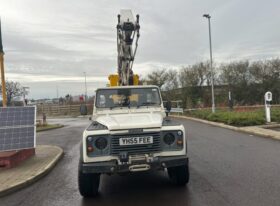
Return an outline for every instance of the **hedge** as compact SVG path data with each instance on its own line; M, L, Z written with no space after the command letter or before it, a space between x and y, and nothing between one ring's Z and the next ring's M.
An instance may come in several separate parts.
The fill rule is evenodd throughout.
M238 126L248 126L261 125L265 124L265 114L264 110L251 111L239 112L222 110L218 110L214 113L211 112L211 110L194 110L196 111L191 111L185 112L185 115L203 119L210 120L208 121L221 122L229 125ZM271 113L271 120L274 122L280 122L280 109L272 108Z

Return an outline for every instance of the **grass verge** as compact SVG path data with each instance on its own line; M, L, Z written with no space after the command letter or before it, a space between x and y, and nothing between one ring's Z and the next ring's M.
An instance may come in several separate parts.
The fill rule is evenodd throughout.
M48 124L44 126L37 126L36 128L36 132L40 132L54 129L61 128L65 125L57 124Z
M249 111L245 111L239 112L234 111L218 110L214 113L211 112L211 110L194 110L196 111L191 111L185 112L185 115L210 121L225 123L226 124L236 126L248 126L261 125L265 124L265 114L264 110ZM280 123L280 109L276 108L272 108L271 111L271 118L272 122L276 122Z

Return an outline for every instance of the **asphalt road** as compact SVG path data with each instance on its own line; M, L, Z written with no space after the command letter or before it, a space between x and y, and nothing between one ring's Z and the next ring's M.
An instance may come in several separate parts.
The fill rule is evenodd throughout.
M189 143L190 170L191 178L187 187L177 188L170 183L167 177L163 172L142 174L135 174L128 176L102 176L100 195L94 199L85 199L80 196L77 188L77 169L79 154L79 146L82 132L89 123L87 119L67 119L62 121L69 126L60 129L39 133L37 140L38 144L53 144L62 147L65 152L65 156L47 176L30 186L15 193L0 199L0 206L28 206L33 205L44 206L61 205L65 206L72 205L97 205L104 206L108 205L121 206L131 205L138 206L160 205L187 206L205 205L210 206L228 205L247 206L251 205L256 206L280 206L280 141L254 136L190 121L182 120L187 130Z

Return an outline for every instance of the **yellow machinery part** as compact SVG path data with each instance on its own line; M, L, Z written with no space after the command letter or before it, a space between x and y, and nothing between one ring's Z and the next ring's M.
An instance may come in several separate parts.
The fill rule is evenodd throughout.
M133 85L139 85L139 77L136 73L134 76L133 74Z
M111 74L111 76L110 74L108 78L109 80L109 85L110 87L114 86L118 86L119 76L116 74Z
M109 85L110 87L115 86L119 86L119 76L116 74L110 74L108 78L110 83ZM133 85L139 85L139 77L136 73L134 76L133 74Z

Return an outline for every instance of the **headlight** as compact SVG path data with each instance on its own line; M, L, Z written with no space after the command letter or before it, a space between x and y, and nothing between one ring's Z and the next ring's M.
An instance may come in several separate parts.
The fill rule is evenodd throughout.
M96 139L95 144L96 148L100 149L101 150L105 149L107 147L108 143L107 139L103 137L100 137Z
M87 155L90 157L96 157L100 156L109 155L110 153L110 141L109 135L91 135L93 136L88 136L86 139L86 145Z
M175 136L171 133L166 133L168 134L165 134L163 139L165 144L169 145L173 144L175 140Z
M181 130L172 130L170 131L163 131L162 134L162 139L161 146L163 151L178 151L183 149L184 147L185 142L184 137L184 132Z

